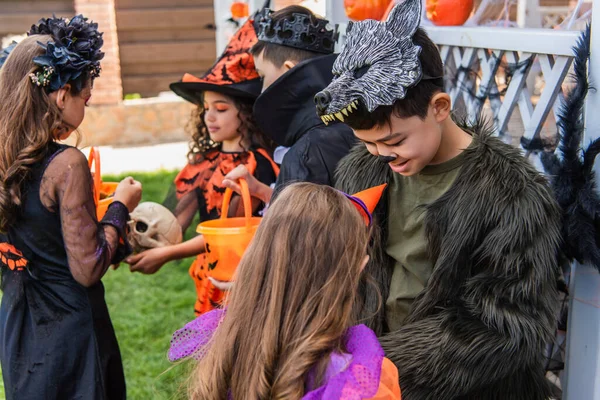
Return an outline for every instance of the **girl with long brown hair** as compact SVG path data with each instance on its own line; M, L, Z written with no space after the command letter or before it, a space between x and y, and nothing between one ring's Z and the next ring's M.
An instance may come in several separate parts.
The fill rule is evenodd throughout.
M177 201L174 207L167 198L166 206L173 209L183 231L187 230L197 213L201 222L219 218L225 189L223 185L223 177L237 166L244 165L257 180L268 185L275 182L279 169L270 156L272 145L257 128L252 113L253 104L261 89L261 81L254 67L254 62L249 50L257 39L251 23L247 21L233 37L223 54L211 69L201 79L186 73L181 82L173 83L170 88L180 96L196 105L189 126L192 138L188 155L189 162L175 179ZM197 296L194 309L196 314L209 311L222 300L224 294L209 281L210 271L206 264L204 238L200 235L179 244L151 249L132 256L127 259L132 271L147 274L155 274L167 262L193 256L197 258L188 271L195 283ZM253 200L253 212L259 213L264 205L259 200ZM238 209L239 198L235 197L230 208L234 214Z
M91 95L93 82L100 72L102 36L94 23L79 15L70 20L56 18L44 19L32 27L27 37L0 57L0 187L0 263L2 271L2 302L0 308L0 359L6 399L124 399L126 395L121 356L106 304L101 279L110 264L116 264L131 252L125 235L128 216L141 199L141 185L128 177L117 186L113 201L102 220L97 220L92 178L86 158L77 148L56 143L69 137L82 122Z
M196 319L174 335L169 355L171 361L190 356L200 361L189 380L189 398L194 399L331 399L400 399L397 371L390 361L386 359L374 333L364 325L353 326L353 307L363 268L368 259L367 253L369 209L360 198L343 194L329 187L306 183L297 183L285 188L271 205L241 261L225 310L215 310Z

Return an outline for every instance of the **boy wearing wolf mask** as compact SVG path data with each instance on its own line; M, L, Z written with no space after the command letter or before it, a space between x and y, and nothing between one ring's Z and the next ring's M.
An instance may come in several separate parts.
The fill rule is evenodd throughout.
M394 8L385 22L370 20L349 24L346 44L333 65L334 77L330 85L314 98L323 123L345 122L362 142L339 164L336 175L338 189L351 193L388 182L389 188L378 207L367 269L376 279L386 306L378 308L378 294L367 286L362 289L363 304L357 316L378 333L386 355L398 366L403 400L493 399L544 400L552 394L544 372L544 347L553 337L557 295L556 284L559 273L557 254L560 237L560 211L545 180L516 149L491 136L490 129L480 123L466 127L451 120L451 99L443 90L443 67L437 48L419 27L421 5L419 0L406 0Z

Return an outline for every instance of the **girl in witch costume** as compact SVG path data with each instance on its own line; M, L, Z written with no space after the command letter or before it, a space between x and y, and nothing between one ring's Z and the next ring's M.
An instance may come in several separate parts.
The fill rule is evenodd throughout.
M486 400L490 399L545 400L553 396L551 386L544 376L545 346L552 341L557 307L558 253L561 238L559 208L543 176L514 148L498 139L484 125L462 126L450 119L451 101L443 90L443 68L438 49L419 27L421 4L419 0L406 0L393 8L386 22L364 21L348 25L347 43L333 66L334 78L330 85L316 96L317 108L324 122L330 123L343 118L363 143L342 160L337 171L337 186L344 191L355 191L388 182L389 188L377 210L368 271L375 276L385 300L385 308L377 309L377 295L368 288L362 290L362 314L379 336L386 353L398 368L403 397L409 400Z
M296 183L284 188L269 208L239 266L236 279L225 310L215 310L201 316L174 334L169 354L172 361L191 356L199 362L189 381L189 399L325 399L330 400L368 399L391 400L400 399L397 370L384 354L373 331L363 325L353 325L353 304L365 264L372 210L383 190L382 186L351 196L326 186L309 183Z
M101 280L109 265L119 263L130 251L125 230L129 214L141 199L141 185L128 177L117 186L113 201L101 221L97 221L92 178L85 156L75 148L56 143L69 137L82 121L91 94L93 82L100 72L102 37L96 24L79 15L69 21L55 18L44 19L32 27L29 35L0 60L0 136L4 149L0 154L0 262L2 266L2 303L0 307L0 360L7 399L125 399L126 391L120 352L104 298L104 289Z
M198 211L201 221L219 218L225 188L221 186L224 176L239 165L245 165L255 178L267 185L275 182L279 169L269 156L272 146L256 127L252 114L252 108L255 99L260 93L261 83L249 50L257 39L251 22L247 22L234 35L221 57L209 71L200 79L186 73L181 82L171 84L171 88L176 94L199 106L193 111L192 126L192 141L190 145L189 163L178 175L175 180L177 202L175 214L183 230L187 230L194 216ZM166 262L192 256L198 256L190 268L190 275L195 281L197 296L195 307L196 315L208 311L221 302L224 294L209 281L209 269L205 261L205 245L204 238L200 235L181 244L148 250L125 260L131 265L131 270L149 274L156 273ZM232 199L232 211L237 212L240 197ZM253 212L259 212L263 205L256 199L253 206Z

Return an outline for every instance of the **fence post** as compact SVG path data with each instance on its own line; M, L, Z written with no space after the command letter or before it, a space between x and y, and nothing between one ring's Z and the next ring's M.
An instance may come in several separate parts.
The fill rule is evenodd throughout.
M332 24L337 24L346 23L350 21L345 12L343 1L335 0L327 0L326 5L326 17L330 22Z
M563 390L563 399L568 400L600 400L600 273L591 266L574 263L571 274L569 316L567 335L567 348L565 378L565 384ZM600 124L600 93L596 90L589 90L586 101L585 130L583 146L587 146L590 141L600 136L599 128ZM595 87L600 80L600 29L596 35L593 27L600 27L600 0L594 0L592 19L591 52L589 67L589 78L591 85ZM597 177L600 170L597 163L595 169Z

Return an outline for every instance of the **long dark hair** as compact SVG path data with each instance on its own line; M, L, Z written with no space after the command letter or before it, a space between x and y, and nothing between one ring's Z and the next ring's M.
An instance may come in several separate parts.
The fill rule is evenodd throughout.
M20 42L12 51L0 70L0 140L2 144L0 152L0 231L5 232L15 220L21 205L23 185L30 178L32 166L42 160L46 155L49 146L54 140L53 134L63 126L62 114L43 87L32 84L29 75L40 69L32 59L46 52L37 42L47 43L54 38L47 35L31 35ZM71 94L75 95L79 94L78 85L71 85ZM90 80L88 72L80 76L80 80Z
M254 100L243 99L239 97L227 96L234 104L238 110L237 116L241 122L237 132L240 134L240 143L246 143L250 145L247 149L243 146L246 151L253 149L262 148L270 152L275 148L273 141L266 137L257 126L253 114L253 108ZM204 106L200 105L192 109L191 118L185 129L191 137L188 155L188 159L191 164L199 163L204 159L204 155L208 152L219 147L221 143L215 142L211 139L206 125L204 121L205 111Z

